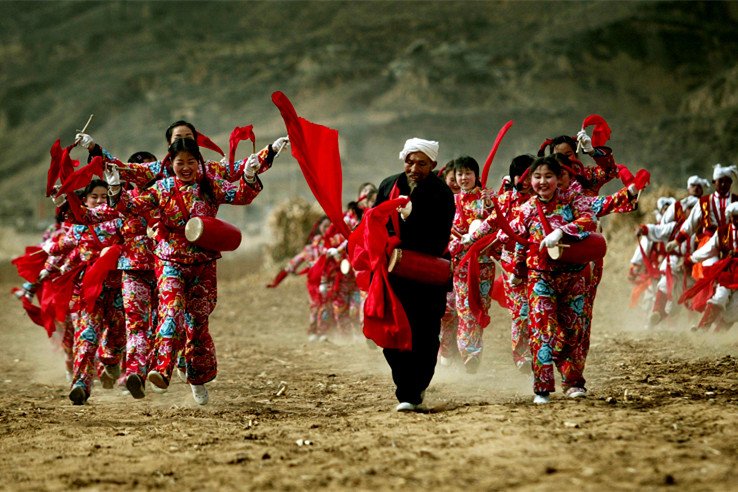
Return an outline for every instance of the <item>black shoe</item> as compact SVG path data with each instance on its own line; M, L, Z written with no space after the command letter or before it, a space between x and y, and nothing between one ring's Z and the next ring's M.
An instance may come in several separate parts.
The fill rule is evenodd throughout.
M100 376L100 380L104 389L113 389L119 377L121 372L119 364L109 365L105 364L101 375Z
M466 361L464 365L465 369L468 374L476 374L478 370L480 363L480 359L476 356L472 356Z
M83 387L79 386L75 386L71 391L69 395L70 400L72 401L74 405L84 405L90 395L87 392Z
M137 374L132 374L126 377L126 387L131 394L132 397L136 399L141 399L145 397L144 384L143 380L141 376Z
M155 386L162 389L167 389L169 384L166 378L159 372L155 370L153 370L148 373L148 378L151 383Z

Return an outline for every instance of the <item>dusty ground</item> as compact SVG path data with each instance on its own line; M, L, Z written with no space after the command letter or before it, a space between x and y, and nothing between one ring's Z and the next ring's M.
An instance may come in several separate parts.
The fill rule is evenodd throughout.
M86 407L73 407L68 400L61 355L52 351L44 333L23 316L21 308L9 295L0 296L0 308L4 314L0 332L0 487L4 490L113 490L136 489L183 490L546 490L572 488L591 490L734 490L738 475L738 334L694 335L682 326L646 332L635 312L626 310L627 288L620 276L607 272L598 303L586 376L591 394L586 400L569 401L556 394L549 406L534 406L525 379L513 370L508 350L507 313L495 307L492 326L485 335L486 351L480 373L475 376L440 367L428 393L429 414L397 414L390 375L380 351L370 351L365 344L306 343L307 302L303 278L289 278L275 291L263 288L267 275L251 273L236 259L221 262L220 302L211 319L221 368L217 380L209 385L212 402L202 408L193 403L188 387L175 381L167 394L147 393L146 399L138 402L116 390L96 389ZM4 268L0 286L6 293L14 281Z

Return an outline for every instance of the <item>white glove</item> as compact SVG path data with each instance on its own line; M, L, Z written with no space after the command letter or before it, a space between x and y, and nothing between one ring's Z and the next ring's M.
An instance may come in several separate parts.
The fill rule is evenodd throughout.
M540 248L552 248L556 246L560 242L563 237L564 233L561 229L555 229L542 240L540 244Z
M283 137L281 137L274 141L272 145L272 150L277 153L275 157L279 155L280 150L283 144L285 145L285 148L290 146L289 137L287 136Z
M582 129L577 134L577 139L581 146L582 150L586 153L593 153L595 149L592 145L591 137L586 133L586 130Z
M258 154L251 154L247 160L244 167L244 176L248 181L253 181L257 171L260 167L260 163L258 159Z
M37 281L38 282L40 282L47 278L50 274L50 271L45 269L43 269L39 274Z
M332 257L336 259L340 259L340 253L339 253L337 248L329 248L326 252L327 255Z
M94 146L95 142L93 138L89 135L84 133L77 133L75 136L75 142L79 145L90 150Z
M110 186L120 186L120 175L116 165L109 165L104 168L103 175L104 181Z
M635 183L631 183L628 187L627 190L628 194L632 196L637 196L638 192L638 191L636 188Z
M66 201L66 194L60 194L62 195L52 196L51 198L56 208L57 207L61 207Z
M467 234L462 235L460 241L462 245L467 246L473 242L471 233L467 233Z
M666 252L670 253L676 250L678 250L677 249L679 245L678 241L674 240L667 242L665 247L666 251Z
M509 278L509 285L514 286L512 287L520 285L522 283L522 279L518 277L513 274L511 274Z
M329 284L327 283L321 283L319 287L319 292L321 295L325 295L328 293L329 289Z

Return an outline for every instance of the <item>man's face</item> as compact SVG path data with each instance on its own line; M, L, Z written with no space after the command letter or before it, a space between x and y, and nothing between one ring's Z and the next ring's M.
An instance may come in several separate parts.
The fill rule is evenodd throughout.
M437 163L433 161L423 152L416 151L411 153L406 156L404 166L405 173L409 182L413 182L417 183L427 178L431 171L435 168Z
M697 185L690 185L688 188L688 193L690 196L701 197L703 193L703 189L701 185L695 184Z
M718 194L722 196L729 195L732 184L732 178L725 176L718 179L719 180L714 180L715 189Z

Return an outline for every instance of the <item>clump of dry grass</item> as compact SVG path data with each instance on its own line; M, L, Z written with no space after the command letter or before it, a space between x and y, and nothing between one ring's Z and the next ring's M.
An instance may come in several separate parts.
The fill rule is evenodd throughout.
M316 221L324 214L317 203L312 203L304 198L296 196L277 204L269 214L266 223L270 231L270 242L265 246L264 255L264 265L266 270L272 270L277 265L283 263L297 253L304 247L306 240Z

